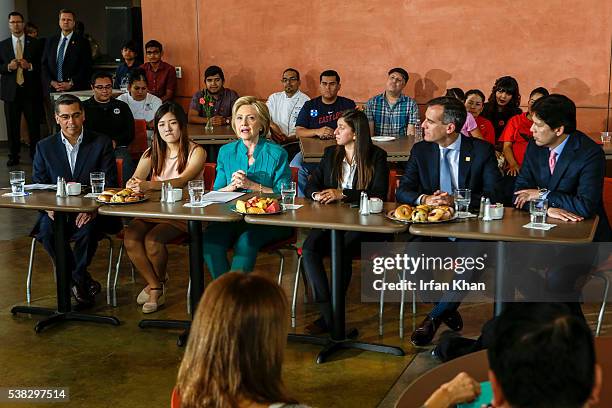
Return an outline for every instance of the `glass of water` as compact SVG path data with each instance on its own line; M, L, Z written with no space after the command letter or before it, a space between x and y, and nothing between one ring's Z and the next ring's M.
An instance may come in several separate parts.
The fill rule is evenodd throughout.
M296 183L292 181L281 184L281 195L282 205L283 209L286 209L286 206L289 205L293 206L296 194Z
M25 178L25 171L12 171L8 174L10 175L10 180L11 188L13 196L22 196L26 193L24 192Z
M546 221L548 206L548 199L541 199L537 198L539 199L534 199L530 201L530 218L531 222L534 227L541 227L545 225Z
M105 173L103 172L91 172L90 175L91 190L93 194L100 194L104 191L105 185Z
M471 199L471 189L455 189L453 194L456 212L458 217L464 217L469 215L469 207Z
M204 191L204 184L203 180L192 180L188 182L188 190L190 198L190 206L195 207L202 205L202 199Z
M601 132L601 140L602 144L610 144L612 140L612 132Z

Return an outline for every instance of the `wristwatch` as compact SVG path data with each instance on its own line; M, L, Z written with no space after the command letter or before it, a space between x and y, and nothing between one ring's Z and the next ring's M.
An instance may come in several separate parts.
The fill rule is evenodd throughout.
M549 192L549 190L545 188L541 188L539 189L538 190L538 195L540 199L545 198L545 197Z

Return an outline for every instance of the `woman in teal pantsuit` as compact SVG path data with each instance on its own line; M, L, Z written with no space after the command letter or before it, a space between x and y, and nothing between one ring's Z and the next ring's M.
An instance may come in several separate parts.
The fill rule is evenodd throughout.
M286 151L280 146L265 139L271 120L267 106L253 97L248 96L237 99L232 110L232 127L239 140L225 145L219 151L217 163L217 173L213 189L226 192L241 191L250 191L260 193L280 193L280 185L291 180ZM235 223L210 223L204 234L203 245L204 259L214 279L230 270L248 272L253 270L258 250L266 245L289 237L292 233L292 228L254 225L243 221ZM234 255L230 266L226 252L233 247Z

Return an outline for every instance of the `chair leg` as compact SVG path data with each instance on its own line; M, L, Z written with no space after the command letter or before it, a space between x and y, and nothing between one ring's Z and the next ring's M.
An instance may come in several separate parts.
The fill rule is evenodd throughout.
M384 300L384 288L386 277L386 270L383 271L382 280L383 287L380 292L379 303L379 336L383 336L384 328L383 322Z
M275 253L279 255L280 259L280 264L278 276L278 285L280 286L282 282L282 277L284 265L284 256L280 250L276 250Z
M30 254L26 284L26 296L27 304L30 304L31 300L31 284L34 261L36 244L36 239L32 237L31 245Z
M122 242L120 246L117 260L115 268L115 273L113 281L112 296L113 297L112 301L112 305L113 307L117 307L117 285L120 267L124 247L123 242Z
M599 337L604 318L605 310L607 303L607 298L609 290L610 285L609 280L605 274L601 272L597 272L592 275L603 280L604 284L604 289L602 303L598 316L595 337Z
M186 308L187 306L187 314L191 314L192 310L191 309L191 301L190 297L191 287L191 279L189 278L188 286L187 291Z
M301 261L302 257L298 256L296 273L295 276L293 292L292 300L291 313L291 327L295 329L296 323L296 310L297 296L300 276L301 274Z
M400 339L403 339L404 335L404 324L405 302L405 288L404 290L402 286L401 293L400 305L399 320L399 335ZM401 277L401 281L404 282L406 279L406 269L403 269Z
M113 244L112 240L110 236L108 236L104 238L104 239L108 240L109 248L109 256L107 272L107 305L112 305L111 298L111 292L114 292L111 288L111 279L113 267L112 268L113 258Z

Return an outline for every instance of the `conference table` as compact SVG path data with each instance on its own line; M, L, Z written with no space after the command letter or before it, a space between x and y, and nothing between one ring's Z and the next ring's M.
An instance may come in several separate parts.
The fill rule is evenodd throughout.
M433 224L411 224L409 230L412 235L445 238L451 237L479 241L497 241L497 259L505 259L505 242L541 242L563 244L582 244L592 242L598 223L598 216L578 222L569 222L548 218L547 222L558 226L547 231L523 228L524 225L530 222L529 212L511 208L505 208L503 219L484 222L476 218L467 219L457 222L453 222ZM499 315L502 310L504 289L503 280L506 269L503 262L497 262L495 270L495 314Z
M387 160L390 162L404 162L408 160L412 147L415 143L413 137L400 137L390 141L380 142L374 140L374 144L387 152ZM311 163L319 163L323 155L324 149L328 147L336 144L335 139L321 139L314 136L309 138L299 138L300 148L303 155L304 162Z
M289 334L289 340L315 344L323 346L317 357L317 363L323 363L332 355L342 349L358 349L402 356L405 352L399 347L369 343L354 340L352 335L346 333L345 320L345 303L344 282L341 266L344 231L355 231L390 234L403 232L407 229L406 225L391 221L380 214L360 215L358 208L353 208L347 204L341 203L323 204L302 198L295 198L295 204L304 206L296 210L290 210L277 215L269 216L245 215L244 220L248 223L260 225L281 226L299 228L313 228L331 230L331 278L332 310L333 322L329 338L307 335ZM388 203L384 211L389 210L394 204Z
M196 143L203 145L222 145L237 140L237 138L231 126L227 125L217 126L214 127L212 132L205 132L205 124L188 124L188 130L189 138Z
M156 192L145 202L126 205L102 205L98 211L102 215L123 217L150 218L164 220L174 220L187 221L189 237L189 272L191 281L190 300L192 309L194 312L204 291L204 270L202 248L202 222L236 222L242 220L241 215L231 211L229 205L220 203L202 207L192 208L183 206L184 201L172 203L160 203L160 192ZM139 327L144 328L150 327L184 329L177 342L179 346L185 345L187 339L191 322L186 320L174 320L144 319L139 322Z
M434 391L460 373L465 372L479 382L488 381L489 364L486 349L457 358L433 368L416 379L408 386L396 404L396 408L420 408ZM595 349L597 361L603 371L603 385L599 403L593 407L612 407L612 393L608 391L612 385L612 337L596 337L595 342Z
M47 326L68 321L81 321L119 325L119 320L115 317L82 313L72 310L70 290L71 282L71 272L68 268L68 255L65 244L69 240L66 231L69 213L94 213L100 205L94 200L80 196L56 197L55 191L33 191L30 195L23 197L0 197L0 208L11 208L27 210L55 211L54 220L55 250L56 254L55 265L57 277L56 281L57 301L57 309L27 306L14 306L10 312L14 314L21 313L48 316L44 319L39 321L35 326L35 332L40 332Z

